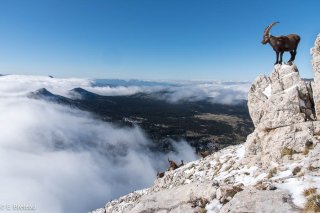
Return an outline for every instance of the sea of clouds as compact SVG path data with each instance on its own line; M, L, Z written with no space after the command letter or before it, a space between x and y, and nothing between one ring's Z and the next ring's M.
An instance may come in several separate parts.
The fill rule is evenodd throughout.
M70 78L66 79L58 78L52 78L45 76L33 76L7 75L0 78L0 95L22 95L39 89L44 88L55 94L70 97L69 91L74 88L80 87L88 91L101 95L111 96L126 95L133 95L139 93L157 93L157 97L172 103L175 103L181 101L195 101L206 100L213 103L230 104L236 104L240 101L247 99L247 94L251 85L251 82L232 82L210 81L183 81L160 82L148 81L130 80L126 81L122 80L94 79L84 79Z
M100 81L87 79L59 79L42 76L27 76L9 75L0 77L0 180L1 186L0 205L36 205L36 212L58 213L63 212L86 212L102 206L108 201L124 194L152 185L157 171L161 171L167 168L167 158L169 157L177 161L182 159L186 162L191 161L197 158L192 148L184 141L173 142L176 151L169 153L153 153L147 148L152 142L140 127L128 128L120 127L96 119L89 113L50 102L28 98L28 94L41 88L45 88L55 94L69 97L69 90L78 87L103 95L130 95L142 92L152 93L163 90L170 91L161 97L170 102L176 102L180 100L199 100L208 99L214 102L229 104L241 99L245 99L249 84L243 83L212 83L208 82L166 83L155 83L135 81L127 84L111 84L109 80L104 83Z

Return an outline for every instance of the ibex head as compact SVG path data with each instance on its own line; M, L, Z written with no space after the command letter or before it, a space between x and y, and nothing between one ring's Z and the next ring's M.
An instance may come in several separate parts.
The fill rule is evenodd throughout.
M268 25L264 31L263 36L262 44L267 44L269 42L270 38L270 33L269 33L272 27L278 23L280 22L275 22L271 23L269 26Z

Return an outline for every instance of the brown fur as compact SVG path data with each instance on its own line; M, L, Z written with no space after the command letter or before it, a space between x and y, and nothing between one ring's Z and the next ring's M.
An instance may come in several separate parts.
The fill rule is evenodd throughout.
M178 167L176 163L168 158L169 166L169 167L168 171L177 169Z
M206 151L200 152L200 154L202 157L203 158L204 158L211 154L208 150Z
M157 172L157 178L161 178L164 177L165 172Z

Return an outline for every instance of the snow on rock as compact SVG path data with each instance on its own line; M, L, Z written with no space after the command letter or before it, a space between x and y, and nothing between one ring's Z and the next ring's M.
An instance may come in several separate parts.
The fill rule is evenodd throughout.
M217 212L301 212L307 199L303 195L303 190L313 187L320 189L320 119L316 120L320 111L320 81L320 58L320 33L315 46L312 50L316 84L301 80L296 65L276 65L270 76L259 76L253 83L248 95L248 105L250 114L256 128L243 145L231 146L196 161L191 162L173 171L166 171L164 177L156 179L152 187L134 192L107 203L105 207L92 212L96 213L139 212Z
M265 95L269 98L271 96L272 90L271 84L270 84L264 89L263 94Z
M243 212L255 212L256 208L261 207L261 212L271 212L276 209L280 210L275 212L300 212L305 200L302 194L304 189L315 186L320 188L320 177L317 177L320 168L311 171L309 167L312 162L310 162L311 156L320 155L317 142L307 155L301 154L300 158L290 158L287 156L283 156L286 160L280 160L274 159L278 163L270 161L268 166L262 167L257 160L251 160L257 165L251 165L247 163L248 156L244 155L245 145L231 146L206 157L206 158L191 162L173 171L167 171L164 177L156 179L154 185L147 189L136 191L106 204L104 211L112 213L123 212L197 212L204 210L211 212L226 212L231 209L243 208ZM276 171L271 177L269 173L275 167ZM294 175L293 172L299 166L300 171ZM102 213L101 209L97 209L94 213ZM263 196L268 196L268 200L263 200ZM246 202L244 206L239 205Z
M221 205L218 199L215 199L213 200L208 204L207 204L205 209L207 210L207 213L215 213L219 212L221 207L222 207L222 203Z

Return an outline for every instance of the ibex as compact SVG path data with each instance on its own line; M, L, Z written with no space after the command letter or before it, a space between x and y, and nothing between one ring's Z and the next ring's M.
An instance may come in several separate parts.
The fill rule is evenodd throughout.
M169 166L169 167L168 171L177 169L178 167L176 163L168 158Z
M161 178L164 177L165 172L157 172L157 178Z
M288 60L288 64L292 64L292 63L295 59L296 54L297 52L297 48L300 41L300 36L296 34L290 34L286 36L273 36L269 33L272 27L279 22L272 22L265 30L263 36L262 44L264 45L268 43L272 46L273 49L276 53L276 60L275 64L282 64L282 58L283 54L285 51L289 51L291 55L291 57L289 61ZM280 56L280 62L279 59L279 54Z
M202 157L203 158L204 158L210 155L211 154L213 154L211 152L207 150L207 151L200 152L200 154Z
M181 167L184 166L184 161L182 159L181 162L179 166L177 167Z

